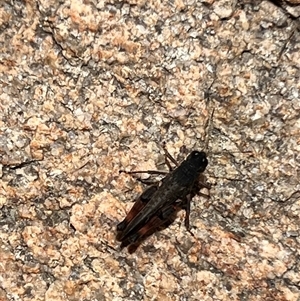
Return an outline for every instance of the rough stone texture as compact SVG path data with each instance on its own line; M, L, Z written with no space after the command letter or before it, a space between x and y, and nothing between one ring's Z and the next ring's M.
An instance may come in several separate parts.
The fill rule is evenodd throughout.
M239 300L279 300L300 301L300 184L300 101L300 48L299 19L286 8L299 9L295 1L273 3L268 1L192 1L86 1L74 0L60 1L2 1L0 5L0 177L0 300L6 300ZM120 250L115 238L115 225L124 218L134 199L144 189L135 179L125 174L118 175L120 169L162 169L163 155L161 147L163 140L173 156L182 159L191 149L205 149L209 157L209 165L205 174L212 187L209 199L196 196L192 204L191 223L193 236L184 229L184 211L170 227L152 236L132 255Z

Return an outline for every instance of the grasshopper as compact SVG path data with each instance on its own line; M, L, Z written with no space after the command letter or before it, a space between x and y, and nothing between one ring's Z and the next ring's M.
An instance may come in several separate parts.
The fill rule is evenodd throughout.
M200 174L204 172L208 164L206 153L202 151L192 151L182 163L178 164L174 158L169 154L164 146L166 162L170 169L170 173L155 171L146 171L148 174L167 174L162 180L153 184L142 193L136 200L133 206L123 221L117 225L117 232L116 239L121 242L121 248L128 247L129 253L133 253L139 245L144 239L158 230L167 227L175 220L177 211L184 209L186 211L185 220L185 225L188 231L189 229L190 201L198 193L201 188L211 188L207 184L199 182ZM172 161L177 166L173 170L168 159ZM146 172L144 171L125 172L131 174Z

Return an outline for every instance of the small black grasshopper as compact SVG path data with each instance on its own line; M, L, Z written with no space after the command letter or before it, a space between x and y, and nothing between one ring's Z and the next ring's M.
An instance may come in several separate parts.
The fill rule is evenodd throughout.
M117 225L117 234L116 239L121 242L121 248L128 246L129 253L133 253L140 243L144 239L158 230L166 227L174 221L177 212L182 209L186 210L185 225L189 231L189 225L190 203L192 198L198 193L201 188L209 188L209 185L202 183L198 181L200 174L204 172L208 163L206 153L201 151L192 151L179 166L176 161L168 152L164 147L166 161L167 164L171 170L163 179L146 189L135 202L135 203L123 221ZM165 172L154 171L145 171L152 174L165 174ZM177 166L173 171L168 159L172 161ZM146 172L144 171L134 171L132 172L125 172L129 174Z

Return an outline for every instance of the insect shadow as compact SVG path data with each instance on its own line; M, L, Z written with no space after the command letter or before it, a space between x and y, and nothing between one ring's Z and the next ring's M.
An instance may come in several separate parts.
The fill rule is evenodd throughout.
M169 154L164 143L163 148L165 155L165 162L169 169L169 172L152 170L146 171L132 171L128 172L123 170L119 171L129 174L135 174L144 173L162 175L166 175L163 179L155 182L151 181L139 180L144 183L150 185L135 201L133 206L123 221L117 225L117 231L116 240L121 242L121 248L127 247L129 253L133 253L144 240L154 233L166 228L176 220L177 213L181 210L185 210L185 225L188 231L189 229L190 202L196 194L208 197L199 191L203 188L210 189L210 185L206 183L203 174L208 164L206 153L199 151L192 151L180 164ZM176 166L172 168L171 162Z

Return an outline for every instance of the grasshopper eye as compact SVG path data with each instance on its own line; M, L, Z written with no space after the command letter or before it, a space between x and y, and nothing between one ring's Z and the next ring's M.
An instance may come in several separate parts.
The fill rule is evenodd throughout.
M193 158L198 159L196 160L201 160L201 158L204 162L206 159L206 153L204 152L197 151L193 151L190 156Z
M193 151L192 154L192 156L197 157L201 156L201 152L197 151Z

